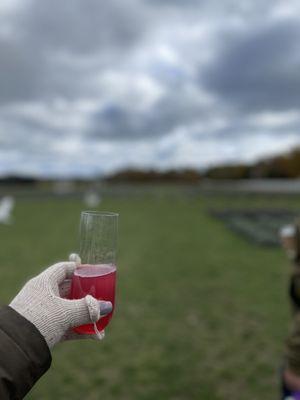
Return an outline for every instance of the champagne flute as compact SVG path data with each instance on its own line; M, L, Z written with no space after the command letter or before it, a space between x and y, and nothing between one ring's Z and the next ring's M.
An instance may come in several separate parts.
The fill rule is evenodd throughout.
M89 294L99 300L110 301L113 305L113 311L100 319L97 323L97 328L100 332L107 326L111 319L113 314L115 303L116 267L117 234L118 226L118 214L109 212L82 211L81 215L80 224L80 250L81 264L76 268L72 280L70 299L78 299L84 297ZM94 324L87 324L74 328L77 333L86 334L95 334Z

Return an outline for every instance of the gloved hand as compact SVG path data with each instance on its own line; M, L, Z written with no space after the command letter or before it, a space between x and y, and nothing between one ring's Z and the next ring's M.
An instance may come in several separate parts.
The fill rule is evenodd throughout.
M100 317L100 307L101 309L101 316L109 313L112 309L112 305L110 302L100 301L89 295L84 298L77 300L69 300L61 297L61 293L66 290L60 286L68 279L71 278L76 266L76 262L60 262L50 267L37 276L28 281L19 293L10 304L12 308L36 326L36 327L44 337L50 349L61 340L78 338L79 335L69 335L70 328L97 321ZM93 337L96 335L88 335Z

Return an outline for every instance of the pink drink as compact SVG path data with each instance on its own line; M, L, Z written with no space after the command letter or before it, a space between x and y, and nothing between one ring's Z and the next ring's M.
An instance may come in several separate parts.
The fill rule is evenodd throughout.
M115 265L109 264L94 265L84 264L77 268L74 273L72 280L70 299L77 299L82 298L89 294L99 300L103 300L110 301L113 305L113 311L106 316L101 318L97 323L97 327L99 331L103 330L108 324L112 316L114 310L115 300L116 267ZM93 324L88 324L73 328L77 333L86 334L93 334L95 333Z

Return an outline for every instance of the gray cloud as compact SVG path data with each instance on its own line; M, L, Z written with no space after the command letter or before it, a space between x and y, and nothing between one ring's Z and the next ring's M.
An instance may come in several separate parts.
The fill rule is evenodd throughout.
M131 47L141 39L146 29L147 21L142 9L136 8L136 0L127 0L121 3L114 0L105 3L92 0L85 2L77 0L71 2L27 0L27 7L23 7L14 14L0 16L0 22L7 22L9 17L9 34L0 35L0 52L1 56L0 73L0 101L5 102L49 98L56 96L63 96L72 97L80 95L84 89L80 83L85 74L90 74L104 66L111 65L122 57L124 51L129 51Z
M287 20L283 22L276 22L263 26L259 26L245 32L234 38L232 42L223 44L224 49L219 53L208 67L205 73L201 75L200 80L203 79L208 89L216 93L219 97L236 108L243 108L247 110L283 110L298 107L300 100L300 45L300 34L299 21Z
M159 7L172 7L176 9L180 8L181 9L186 7L190 7L201 6L206 3L205 0L186 0L184 3L180 0L145 0L145 3L152 6Z
M42 88L36 77L39 73L39 66L41 65L41 61L38 56L35 57L36 63L33 63L32 60L34 55L31 48L25 48L16 40L7 41L0 38L0 52L1 56L0 71L0 101L6 103L16 100L21 101L31 97L38 96L39 92Z
M90 119L91 124L88 133L91 137L106 138L113 140L133 140L154 139L165 136L177 128L187 127L204 118L206 118L204 106L197 97L197 92L190 93L184 85L178 85L176 93L171 91L157 100L152 106L142 110L126 109L126 105L109 104L101 110L94 113Z
M96 0L89 0L85 2L81 0L74 0L71 2L62 2L58 0L41 2L37 0L34 0L18 20L22 30L30 41L44 48L56 51L63 50L84 54L101 50L107 49L111 51L129 46L138 40L145 26L145 16L135 0L128 0L121 2L114 0L107 2L100 2Z

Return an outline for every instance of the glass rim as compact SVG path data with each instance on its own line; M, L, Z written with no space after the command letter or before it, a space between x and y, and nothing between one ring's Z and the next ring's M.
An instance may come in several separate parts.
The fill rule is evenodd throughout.
M106 211L95 211L85 210L81 212L81 215L91 215L97 217L118 217L119 215L119 213L112 212Z

